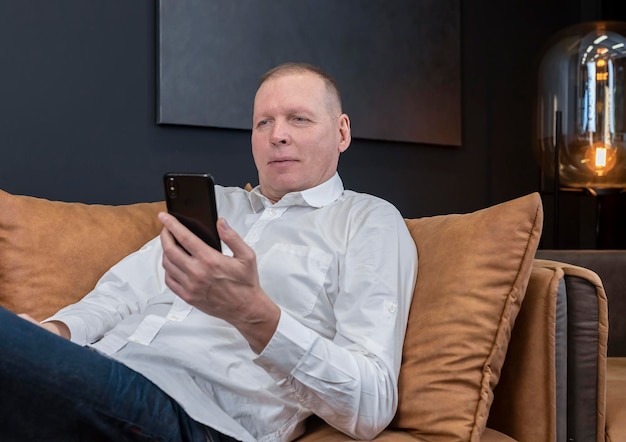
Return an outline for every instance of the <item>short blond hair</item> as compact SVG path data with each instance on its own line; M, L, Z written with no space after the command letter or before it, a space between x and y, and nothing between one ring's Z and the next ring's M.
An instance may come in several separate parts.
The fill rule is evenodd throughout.
M310 73L315 75L322 79L328 92L331 103L335 104L340 114L342 113L342 104L341 95L337 84L334 78L317 66L308 63L288 62L279 65L271 69L262 75L259 83L259 87L267 81L271 79L280 77L284 75L304 73Z

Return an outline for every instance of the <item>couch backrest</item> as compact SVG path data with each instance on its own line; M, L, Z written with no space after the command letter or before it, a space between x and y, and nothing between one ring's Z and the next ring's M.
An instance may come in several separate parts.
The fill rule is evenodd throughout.
M0 190L0 305L18 313L27 313L39 320L45 319L62 307L78 300L91 290L102 274L116 262L159 234L162 227L155 214L166 209L163 203L143 203L121 206L93 205L53 201L26 196L13 195Z
M418 248L419 270L410 313L400 376L400 401L397 415L392 425L429 440L479 440L485 426L512 329L528 283L532 261L540 238L543 215L540 197L536 193L469 214L440 216L405 221ZM57 202L25 196L14 196L0 190L0 304L14 311L28 313L41 320L87 293L108 268L158 234L161 228L155 214L165 209L164 203L145 203L123 206L110 206Z

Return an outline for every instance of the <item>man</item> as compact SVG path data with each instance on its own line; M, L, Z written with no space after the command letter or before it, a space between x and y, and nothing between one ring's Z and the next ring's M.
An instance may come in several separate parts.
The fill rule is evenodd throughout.
M371 439L391 421L397 405L397 381L407 317L417 266L416 250L400 214L391 204L375 197L345 190L336 171L340 154L348 148L351 140L349 118L342 113L339 93L333 80L314 66L287 63L265 74L254 100L252 150L260 181L253 191L216 186L222 254L209 247L168 214L158 214L164 226L160 236L113 267L81 302L65 308L41 326L82 346L68 343L3 311L0 320L0 374L0 440L20 440L190 440L290 441L302 433L304 419L314 413L345 433L357 438ZM32 341L45 344L35 349Z

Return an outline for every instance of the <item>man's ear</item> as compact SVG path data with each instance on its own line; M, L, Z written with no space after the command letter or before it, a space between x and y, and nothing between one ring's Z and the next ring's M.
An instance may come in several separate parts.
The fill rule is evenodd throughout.
M339 118L339 129L340 133L339 150L341 153L347 150L351 142L351 131L350 122L349 118L347 114L342 114Z

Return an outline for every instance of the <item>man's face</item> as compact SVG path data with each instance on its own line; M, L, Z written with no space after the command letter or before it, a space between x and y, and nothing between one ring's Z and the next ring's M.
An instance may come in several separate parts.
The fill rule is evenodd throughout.
M259 183L263 194L275 203L287 193L304 190L319 185L333 176L336 170L340 153L346 150L350 143L350 129L348 117L340 112L338 104L332 100L323 80L313 73L288 73L265 81L257 92L254 103L252 138L252 152L259 175Z

